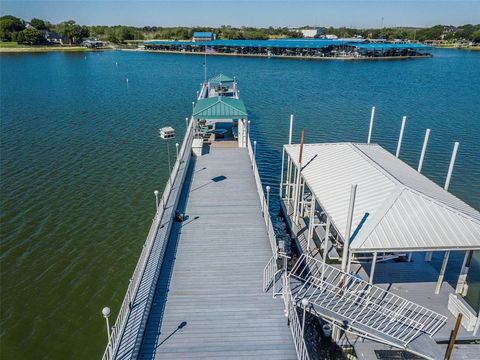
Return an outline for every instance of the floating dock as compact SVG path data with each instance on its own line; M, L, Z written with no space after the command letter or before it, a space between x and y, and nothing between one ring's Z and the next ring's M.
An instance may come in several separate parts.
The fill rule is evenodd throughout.
M120 312L111 334L103 359L241 359L295 359L298 351L292 335L291 319L285 316L283 301L274 298L262 288L264 268L276 251L276 242L265 196L260 180L250 139L246 109L240 99L234 80L221 75L202 85L183 144L162 198L158 203L158 210ZM297 342L305 349L303 338L297 337ZM299 328L298 317L294 328ZM173 129L161 133L171 134Z
M293 121L292 115L289 142L283 149L280 188L281 207L298 254L290 267L284 243L277 241L269 212L269 187L262 186L255 158L256 142L251 143L247 109L239 97L236 80L221 74L201 84L184 139L161 199L157 199L157 211L104 353L103 360L118 359L311 359L304 336L307 311L331 330L331 341L343 348L352 347L360 359L383 359L413 355L429 360L443 359L446 352L454 352L452 359L464 359L479 347L473 343L480 341L480 315L462 298L468 290L467 276L473 251L480 250L480 213L447 191L458 147L455 143L446 182L443 189L420 173L429 134L428 130L417 171L399 159L406 117L402 121L402 128L395 156L370 141L374 110L367 143L303 144L303 131L301 144L291 144ZM463 251L465 255L455 288L443 280L451 251ZM430 265L431 253L437 251L445 256L439 273ZM159 131L165 142L174 137L175 130L167 126ZM455 340L464 343L454 348Z

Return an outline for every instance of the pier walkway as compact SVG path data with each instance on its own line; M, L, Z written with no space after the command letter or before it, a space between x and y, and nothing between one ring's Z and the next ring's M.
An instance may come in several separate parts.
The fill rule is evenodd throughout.
M262 277L264 266L273 254L262 215L261 206L247 149L211 147L208 153L192 160L181 194L178 209L186 214L187 218L184 222L175 222L172 228L139 354L140 359L256 358L295 359L296 355L291 333L284 316L283 301L273 300L271 294L262 291Z

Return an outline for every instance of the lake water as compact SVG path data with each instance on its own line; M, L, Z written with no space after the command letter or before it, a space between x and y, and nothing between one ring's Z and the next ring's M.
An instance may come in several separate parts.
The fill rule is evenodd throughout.
M191 103L203 77L203 57L115 51L91 53L0 54L1 186L1 349L3 359L92 359L101 357L106 341L104 322L100 312L103 305L111 306L114 320L144 241L154 213L154 189L162 190L166 182L168 165L165 146L158 138L158 128L167 125L176 127L179 140L185 131L185 118L191 114ZM366 141L371 106L375 104L378 110L372 139L391 151L395 150L402 115L408 116L401 158L416 168L426 127L432 130L423 172L439 184L444 182L454 141L461 141L450 190L479 210L480 201L480 53L452 50L437 50L433 58L407 61L361 62L288 60L226 57L209 57L208 74L224 73L238 78L242 96L251 115L253 139L257 140L259 168L264 184L273 186L272 194L277 195L281 161L281 145L287 141L290 112L296 115L294 139L298 141L300 129L306 128L306 141ZM478 253L469 276L471 287L468 300L477 307L479 301L480 267ZM449 264L450 270L461 262L463 254L454 254ZM432 261L438 268L443 254L437 254ZM272 199L272 207L278 212L278 199ZM457 275L450 271L447 279L455 281Z

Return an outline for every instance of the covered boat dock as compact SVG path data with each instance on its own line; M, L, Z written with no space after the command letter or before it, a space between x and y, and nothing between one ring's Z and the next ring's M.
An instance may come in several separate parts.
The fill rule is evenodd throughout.
M341 39L337 40L315 39L279 39L275 40L217 40L199 43L186 41L161 41L157 40L147 41L144 44L146 50L155 50L165 52L193 53L227 55L234 55L278 57L359 59L366 58L372 59L379 58L409 58L431 56L427 51L431 48L422 44L414 43L375 43L362 39Z
M284 160L281 184L282 208L301 255L301 264L291 272L292 292L301 298L306 297L315 313L337 327L334 337L337 342L358 342L352 334L415 353L426 358L435 359L439 356L438 342L444 342L448 340L458 314L462 313L462 326L457 336L458 340L469 341L480 340L478 309L474 309L462 298L468 289L466 280L469 262L473 251L480 250L480 213L447 191L449 178L444 189L378 145L354 143L325 143L321 144L293 144L284 146ZM456 287L445 282L443 277L451 251L465 252L463 266L457 270L459 275ZM432 252L442 252L444 261L439 272L429 263ZM332 306L325 293L334 293L345 300L345 305ZM334 246L337 258L329 258L330 246ZM378 308L372 310L372 300L378 296ZM402 319L406 321L394 326L394 319Z

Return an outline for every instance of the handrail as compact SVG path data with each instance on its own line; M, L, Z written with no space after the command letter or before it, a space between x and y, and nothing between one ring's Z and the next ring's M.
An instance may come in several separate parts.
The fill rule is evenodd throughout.
M298 317L297 308L291 292L289 283L289 279L286 272L283 275L283 296L286 310L289 321L291 331L298 359L301 360L308 360L310 359L304 337L303 330Z
M103 355L102 360L108 360L112 359L119 344L119 341L130 312L130 304L137 294L141 279L143 275L154 241L162 220L172 189L172 185L176 180L181 164L186 156L190 156L190 144L193 138L193 119L191 119L183 140L178 157L171 172L160 201L154 218L138 261L128 285L126 293L118 314L114 325L111 330L107 345Z
M273 255L277 253L277 243L275 234L269 211L265 195L263 189L254 153L253 153L251 141L249 135L248 137L247 146L249 155L251 162L258 193L261 202L262 212L267 230L268 235Z
M406 346L421 332L433 336L447 321L447 317L365 281L310 256L302 254L289 274L289 277L294 277L304 283L296 292L296 296L309 298L311 304L328 310L350 321L351 327L359 324L402 342ZM382 314L381 321L371 319L371 314Z

